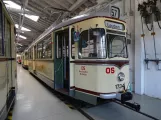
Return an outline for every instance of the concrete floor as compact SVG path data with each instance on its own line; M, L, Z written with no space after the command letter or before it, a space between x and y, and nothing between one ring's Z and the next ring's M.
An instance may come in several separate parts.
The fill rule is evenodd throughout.
M77 111L76 110L72 110L69 108L61 101L42 85L32 76L25 70L19 65L18 66L18 89L16 103L14 107L13 116L13 120L88 120L84 116ZM95 120L151 120L151 119L147 117L128 109L119 105L115 103L109 103L107 104L106 104L86 109L84 109L88 114L95 118ZM152 98L147 96L142 95L144 96L135 95L134 93L134 101L141 104L141 111L161 120L161 100Z
M87 109L84 109L87 113L97 120L108 120L109 118L113 120L153 120L145 116L135 112L129 109L112 102L110 103L109 103L102 105ZM130 102L135 102L140 104L141 105L141 109L140 111L158 119L161 120L161 100L150 97L143 95L142 96L134 94L133 101Z
M16 101L13 112L13 116L12 120L87 120L82 114L75 110L73 110L68 107L55 96L35 79L35 78L28 73L28 71L24 70L19 64L18 66L18 88Z

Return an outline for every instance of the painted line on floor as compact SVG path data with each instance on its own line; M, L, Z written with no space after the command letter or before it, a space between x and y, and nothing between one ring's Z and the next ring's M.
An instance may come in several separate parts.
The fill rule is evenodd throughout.
M76 108L66 100L62 95L56 94L55 94L59 99L67 105L70 109L74 110Z
M81 114L90 120L96 120L93 118L83 110L80 108L74 105L70 104L71 103L66 100L68 99L65 99L62 95L58 94L54 94L63 102L65 103L63 104L66 104L70 109L79 111Z
M12 120L12 118L13 108L11 108L10 112L8 114L7 120Z
M67 101L64 101L64 102L70 109L74 110L76 108L74 106Z

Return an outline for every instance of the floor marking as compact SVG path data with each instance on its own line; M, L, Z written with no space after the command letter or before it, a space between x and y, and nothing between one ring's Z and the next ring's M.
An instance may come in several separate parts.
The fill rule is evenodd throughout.
M9 114L8 112L8 116L6 120L12 120L12 118L13 108L11 108Z

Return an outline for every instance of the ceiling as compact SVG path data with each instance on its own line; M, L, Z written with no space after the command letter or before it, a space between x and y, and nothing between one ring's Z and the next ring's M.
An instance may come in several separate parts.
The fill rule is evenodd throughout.
M54 22L59 19L59 21L66 18L77 15L78 14L82 11L97 4L97 0L10 0L13 2L22 7L19 10L17 5L17 8L12 6L14 5L10 5L5 1L11 1L9 0L3 0L5 3L9 12L11 15L16 25L17 23L20 27L17 28L18 36L23 36L26 38L17 37L17 43L18 41L17 48L18 52L21 52L30 44L46 29ZM34 15L39 16L39 17L38 21L34 21L29 18L31 17L23 17L27 14L28 15ZM21 31L24 29L21 27L24 27L30 30L31 31Z

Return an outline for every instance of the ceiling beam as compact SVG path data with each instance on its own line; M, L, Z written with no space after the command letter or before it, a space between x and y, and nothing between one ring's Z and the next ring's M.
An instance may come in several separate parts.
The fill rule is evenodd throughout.
M53 7L63 9L63 7L54 1L52 0L45 0L44 2L48 4L48 7L53 6Z
M45 13L44 12L42 9L37 9L37 8L32 6L31 4L30 6L30 0L28 4L28 5L26 9L27 9L33 12L34 14L39 16L48 18L48 20L52 21L52 18L50 17L50 13L47 14ZM11 0L14 2L19 5L23 5L22 4L20 1L16 0Z
M39 12L47 14L49 17L51 13L50 13L47 11L43 9L48 5L43 4L39 1L31 1L27 4L29 4L29 6L33 8L38 10Z
M31 31L38 33L42 33L44 31L42 30L36 29L36 28L30 25L25 22L24 21L24 25L23 26L29 29L31 29ZM12 16L16 24L17 23L19 22L19 18L15 16Z
M58 4L64 8L68 10L70 8L68 6L59 0L53 0L54 2Z
M10 10L12 12L19 13L23 12L19 9L11 8L12 7L7 7L7 9L10 13ZM36 15L34 12L25 10L25 14Z
M87 1L88 0L78 0L75 2L76 3L72 5L69 9L69 11L74 11Z
M67 0L69 3L73 5L75 2L72 0Z
M47 28L45 27L47 26L42 24L38 22L35 22L35 21L28 19L30 18L25 18L25 23L31 25L36 28L38 28L35 30L39 30ZM9 13L14 17L18 17L19 15L15 13L11 12ZM16 22L18 22L17 20Z

